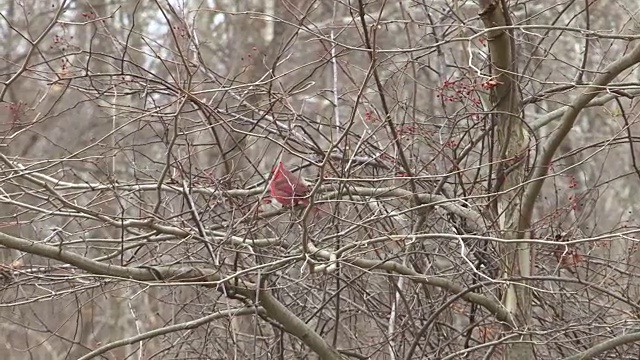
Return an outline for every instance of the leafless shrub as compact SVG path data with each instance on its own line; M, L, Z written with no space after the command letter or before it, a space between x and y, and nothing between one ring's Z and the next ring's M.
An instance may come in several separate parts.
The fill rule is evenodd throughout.
M638 352L638 318L637 183L640 176L636 158L640 51L637 1L519 1L498 0L386 1L219 0L198 2L72 1L1 1L3 45L1 84L0 223L3 337L5 358L57 359L302 358L411 359L625 359ZM281 162L290 173L275 189L273 168ZM286 186L304 180L304 193Z

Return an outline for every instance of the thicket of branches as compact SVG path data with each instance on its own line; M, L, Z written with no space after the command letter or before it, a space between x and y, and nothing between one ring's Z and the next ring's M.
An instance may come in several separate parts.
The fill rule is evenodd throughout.
M636 152L640 63L640 8L635 0L515 1L511 0L369 1L360 0L74 1L6 1L0 3L3 48L0 82L0 244L3 357L41 359L271 359L537 359L626 359L638 353L640 305L636 215L640 172ZM271 197L272 170L279 162L310 185L305 204L287 208Z

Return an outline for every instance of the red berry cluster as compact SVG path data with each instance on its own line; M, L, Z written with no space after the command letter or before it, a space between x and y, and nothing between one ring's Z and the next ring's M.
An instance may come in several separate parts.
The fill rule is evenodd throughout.
M436 89L438 94L436 96L446 102L461 102L464 98L468 98L478 105L480 104L480 100L472 95L476 90L475 85L471 83L460 80L455 80L451 81L445 80L441 87Z
M88 20L90 20L95 19L96 15L93 10L88 12L85 12L81 13L82 17Z
M398 127L397 133L399 137L406 135L418 135L426 137L433 137L433 132L424 128L427 126L424 124L415 124L411 125L407 125L403 125Z
M579 201L581 200L573 193L568 194L568 199L571 209L576 210L578 210L580 206ZM577 187L577 183L576 178L572 175L570 176L569 177L569 183L568 185L569 189L573 189Z
M366 111L365 113L364 120L367 122L377 122L381 120L374 114L374 113L370 111Z
M481 83L481 87L485 90L490 90L496 87L500 84L502 84L502 83L494 79L491 79Z
M250 52L249 51L246 55L247 58L250 59L253 57L253 54ZM252 50L254 53L258 51L258 48L254 46L253 48L252 46ZM245 59L245 57L241 57L241 60L244 61Z
M64 51L67 44L67 43L66 39L63 36L55 35L53 37L53 43L54 44L50 45L50 49L52 49L57 46L58 47L63 51Z
M10 116L11 122L15 125L21 122L22 118L25 113L25 103L19 101L16 103L13 102L8 104L8 108Z
M446 102L463 102L467 99L477 106L481 106L481 102L478 96L476 96L476 92L481 89L484 90L490 90L500 85L502 83L494 79L490 79L480 83L462 80L444 81L441 87L436 89L437 94L436 96Z

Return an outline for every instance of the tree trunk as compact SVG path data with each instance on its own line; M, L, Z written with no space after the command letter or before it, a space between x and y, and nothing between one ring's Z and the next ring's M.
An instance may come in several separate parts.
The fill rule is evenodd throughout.
M526 176L526 168L528 137L521 115L521 100L518 85L515 43L509 31L503 29L488 32L487 37L491 61L492 78L485 83L492 91L493 118L497 139L494 155L498 158L494 191L511 190L498 196L496 208L503 239L516 239L525 237L525 230L519 227L522 186ZM510 281L502 296L503 304L513 317L514 322L518 329L507 329L524 333L512 343L508 345L504 354L504 359L531 360L535 358L530 336L526 334L531 324L531 292L527 281L520 281L516 284ZM531 276L531 246L527 244L500 244L501 273L504 278L518 278ZM480 2L482 7L480 14L486 28L502 27L511 25L507 9L503 9L504 1L494 0L485 0Z

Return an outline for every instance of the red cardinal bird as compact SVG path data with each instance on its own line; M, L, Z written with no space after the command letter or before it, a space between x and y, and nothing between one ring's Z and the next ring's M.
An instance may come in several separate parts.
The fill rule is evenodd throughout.
M279 162L278 166L274 170L274 174L270 186L271 197L284 206L291 207L300 203L305 204L309 204L309 200L307 197L309 190L308 186L299 178L285 168L282 162Z

